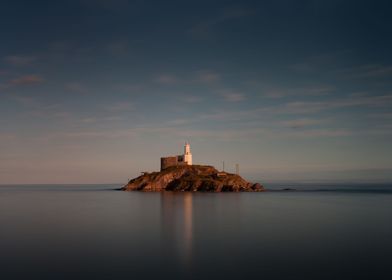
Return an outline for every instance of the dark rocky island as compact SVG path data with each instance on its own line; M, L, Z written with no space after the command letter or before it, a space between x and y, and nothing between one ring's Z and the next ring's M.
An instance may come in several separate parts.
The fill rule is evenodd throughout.
M142 175L129 181L121 190L128 191L143 191L147 192L162 191L182 191L205 192L260 192L265 190L263 186L257 183L252 183L248 182L238 175L224 172L220 172L211 166L197 165L184 165L180 166L171 166L159 172L145 173Z

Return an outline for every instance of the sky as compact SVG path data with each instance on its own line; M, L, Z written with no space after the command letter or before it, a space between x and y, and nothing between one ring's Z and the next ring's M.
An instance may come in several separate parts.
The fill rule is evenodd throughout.
M159 170L161 156L182 154L184 142L190 141L194 163L213 165L221 170L223 160L227 171L235 172L235 164L239 163L241 175L248 179L264 182L283 181L324 181L383 182L392 181L392 4L388 1L289 0L251 1L183 1L72 0L66 1L41 1L3 0L0 4L0 184L81 183L122 183L144 171Z

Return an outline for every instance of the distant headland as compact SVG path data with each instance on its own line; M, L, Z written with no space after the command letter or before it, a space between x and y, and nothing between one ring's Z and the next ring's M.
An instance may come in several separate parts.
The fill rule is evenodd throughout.
M233 174L225 172L221 172L211 166L203 165L192 165L192 156L189 143L186 143L184 149L184 155L165 157L161 158L161 168L160 172L145 172L140 176L129 181L121 190L128 191L143 191L147 192L162 191L181 191L204 192L260 192L265 190L261 184L257 183L250 183L237 174Z

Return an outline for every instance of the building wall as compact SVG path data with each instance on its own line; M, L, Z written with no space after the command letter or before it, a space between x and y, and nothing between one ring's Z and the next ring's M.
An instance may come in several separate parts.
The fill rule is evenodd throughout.
M161 171L171 166L175 166L178 165L178 157L176 156L172 156L170 157L162 157L161 160Z
M161 171L167 168L172 166L185 165L192 165L192 155L190 151L190 146L187 142L184 147L184 155L171 156L167 157L162 157L161 160Z

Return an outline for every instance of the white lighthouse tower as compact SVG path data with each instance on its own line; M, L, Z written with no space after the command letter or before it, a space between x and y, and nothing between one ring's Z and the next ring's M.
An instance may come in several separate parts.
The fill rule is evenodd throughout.
M184 162L188 165L192 165L192 156L190 148L190 144L187 142L186 141L184 148Z

